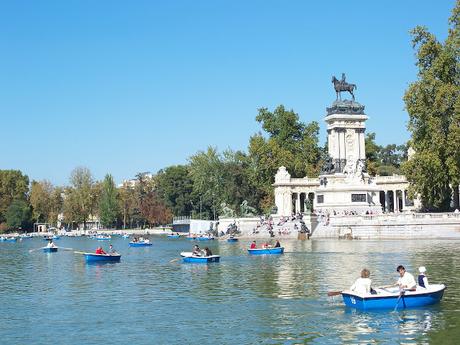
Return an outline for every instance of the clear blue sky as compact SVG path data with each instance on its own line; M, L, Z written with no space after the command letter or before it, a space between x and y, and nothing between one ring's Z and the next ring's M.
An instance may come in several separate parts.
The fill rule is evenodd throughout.
M273 108L280 104L296 111L304 122L317 121L321 124L321 142L325 140L324 117L326 108L335 98L330 76L346 72L348 81L357 84L356 99L367 107L367 131L376 132L377 144L404 143L409 137L406 127L408 119L402 99L405 89L417 77L408 30L421 23L441 39L445 39L448 19L455 0L357 1L115 1L61 1L0 1L0 169L19 169L34 180L47 179L58 185L67 184L70 173L77 166L87 166L97 180L110 172L117 182L143 171L155 172L167 166L186 163L188 157L210 145L222 150L228 148L247 151L249 137L261 129L255 118L259 107Z

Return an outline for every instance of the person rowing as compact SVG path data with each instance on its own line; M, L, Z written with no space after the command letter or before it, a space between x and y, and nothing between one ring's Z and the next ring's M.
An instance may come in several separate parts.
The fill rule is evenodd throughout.
M108 254L103 250L101 246L100 246L96 249L95 254L106 255Z
M52 239L49 239L48 243L46 247L49 248L55 248L57 247L54 243Z
M194 245L193 249L192 256L202 256L202 252L199 247L198 245Z
M383 288L398 287L402 291L415 291L416 289L416 282L414 276L405 270L405 268L403 265L399 265L396 270L400 275L400 277L396 283L382 287Z

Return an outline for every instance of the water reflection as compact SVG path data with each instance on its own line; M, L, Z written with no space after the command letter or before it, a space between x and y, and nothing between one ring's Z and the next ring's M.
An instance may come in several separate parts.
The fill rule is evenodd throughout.
M122 239L113 239L114 246L123 255L121 263L100 263L86 264L82 256L68 252L28 254L28 249L41 246L34 239L11 246L0 246L0 291L14 291L2 304L3 323L0 332L3 343L25 343L40 339L45 343L54 340L46 329L55 328L68 335L63 344L85 343L96 344L116 337L118 343L152 344L152 339L159 344L207 344L211 333L213 342L223 344L235 343L248 344L289 344L308 343L335 344L339 343L360 344L429 343L434 339L450 339L460 321L459 312L460 254L457 249L459 241L283 241L286 251L285 255L249 256L246 250L248 243L228 243L215 241L209 244L212 251L221 256L221 262L209 264L183 264L180 260L170 263L183 251L190 251L190 241L180 239L173 241L155 237L151 248L128 248L128 242ZM418 266L427 266L429 281L447 283L448 289L441 304L421 309L374 312L364 312L344 307L341 297L329 298L326 291L350 287L363 267L369 268L375 286L391 283L398 278L395 267L401 263L414 274ZM98 242L87 239L63 239L62 245L84 251L93 251ZM111 323L103 322L99 310L110 310ZM30 327L25 333L22 328L23 323ZM50 313L42 313L45 307ZM41 320L35 324L29 320Z

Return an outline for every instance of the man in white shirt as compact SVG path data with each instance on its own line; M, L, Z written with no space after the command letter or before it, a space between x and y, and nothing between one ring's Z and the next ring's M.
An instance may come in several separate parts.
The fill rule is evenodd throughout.
M396 285L398 285L400 289L408 290L411 291L416 289L416 282L412 274L408 273L402 265L397 266L397 271L400 275L400 277L397 282Z

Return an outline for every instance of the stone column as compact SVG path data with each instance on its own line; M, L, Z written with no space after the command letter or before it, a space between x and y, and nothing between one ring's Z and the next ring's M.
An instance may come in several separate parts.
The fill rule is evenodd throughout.
M295 207L295 213L299 213L300 211L300 192L298 192L297 195Z
M365 131L364 129L360 129L360 139L359 143L360 151L360 159L364 159L365 161Z
M402 189L401 191L402 193L402 211L406 210L405 209L405 203L406 195L406 191Z
M389 191L387 190L384 191L385 195L385 213L389 213L389 199L390 201L389 195Z
M393 192L394 198L393 196L394 202L394 213L398 213L399 211L399 205L397 195L397 190L393 190Z

